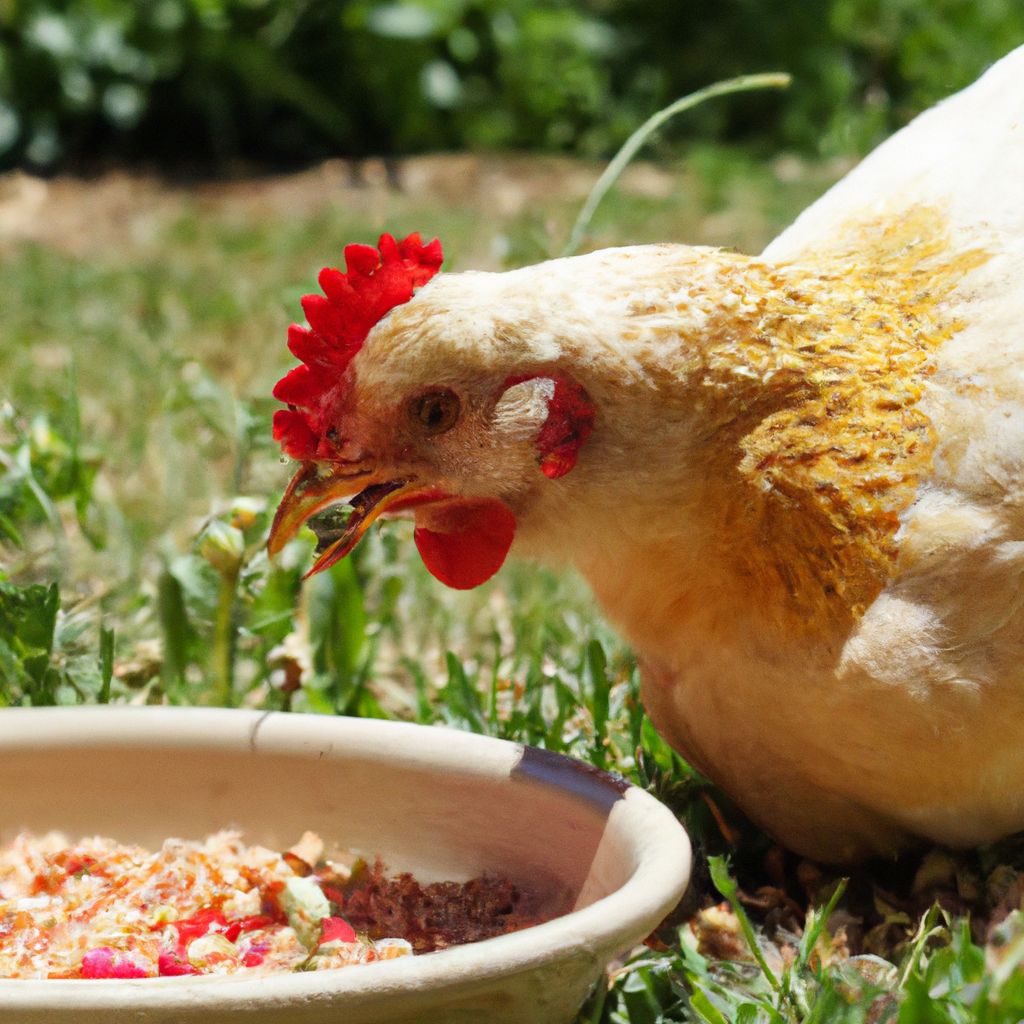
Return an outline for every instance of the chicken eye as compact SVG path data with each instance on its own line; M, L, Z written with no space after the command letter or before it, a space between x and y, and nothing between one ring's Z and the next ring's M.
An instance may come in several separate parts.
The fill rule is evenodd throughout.
M454 426L460 411L460 402L458 396L450 390L442 389L421 395L411 401L411 417L430 435L443 433Z

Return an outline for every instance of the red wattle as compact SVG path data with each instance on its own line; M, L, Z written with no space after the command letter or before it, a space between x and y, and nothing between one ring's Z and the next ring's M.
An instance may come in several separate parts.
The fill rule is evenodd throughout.
M414 535L416 544L426 567L433 576L450 587L462 590L474 588L487 580L496 573L503 563L514 538L516 527L515 516L505 504L495 499L457 499L449 502L428 506L417 515L417 523L424 522L430 525L417 525Z

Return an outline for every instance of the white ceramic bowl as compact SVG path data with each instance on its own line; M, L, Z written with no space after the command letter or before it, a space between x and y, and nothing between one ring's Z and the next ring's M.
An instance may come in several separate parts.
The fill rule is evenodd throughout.
M0 980L0 1021L5 1024L154 1022L304 1024L411 1024L415 1022L561 1024L570 1021L610 959L646 936L681 897L690 873L690 842L672 814L652 797L584 764L540 750L447 729L367 720L209 709L87 707L71 709L21 709L0 711L0 843L22 830L60 829L73 837L96 834L152 845L172 836L197 839L226 826L240 827L249 841L284 849L310 828L333 844L370 856L379 853L391 870L412 870L422 881L469 878L488 870L569 898L574 911L519 932L430 954L341 970L254 978L177 978L130 980Z

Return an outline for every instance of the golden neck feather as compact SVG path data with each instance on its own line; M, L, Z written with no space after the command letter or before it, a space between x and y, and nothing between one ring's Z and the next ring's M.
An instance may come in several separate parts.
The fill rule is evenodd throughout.
M892 576L897 557L896 530L931 466L936 440L930 422L919 406L938 349L963 326L948 310L947 300L968 271L987 260L982 250L951 252L941 215L923 207L906 216L865 224L845 239L849 243L805 262L776 264L725 253L700 253L701 271L678 292L678 313L699 323L700 344L684 358L687 399L697 404L709 425L707 452L708 500L722 511L722 530L739 583L764 599L768 590L787 621L822 614L852 622Z

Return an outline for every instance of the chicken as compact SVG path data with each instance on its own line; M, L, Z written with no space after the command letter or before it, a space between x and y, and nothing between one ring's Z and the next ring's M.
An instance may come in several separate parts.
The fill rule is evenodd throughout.
M280 507L269 545L276 552L316 511L351 495L352 517L313 567L319 570L347 554L378 515L413 514L417 547L431 573L452 587L473 587L496 572L508 554L579 568L604 612L634 647L642 664L644 704L664 737L780 842L805 855L839 863L890 852L917 838L958 845L983 843L1024 827L1024 107L1024 47L889 140L807 211L759 257L671 244L611 249L503 273L438 274L441 246L411 238L346 249L348 272L323 271L324 294L303 300L309 327L292 327L289 346L302 363L279 384L275 436L301 464Z

